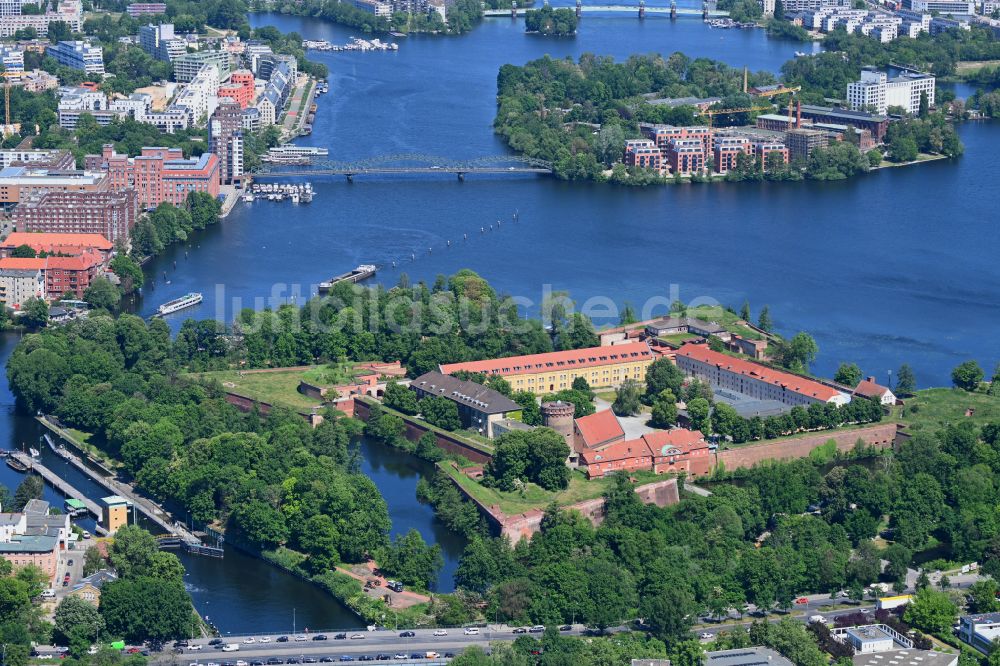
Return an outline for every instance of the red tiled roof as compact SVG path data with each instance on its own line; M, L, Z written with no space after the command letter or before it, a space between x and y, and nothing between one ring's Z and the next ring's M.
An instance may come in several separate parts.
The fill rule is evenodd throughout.
M0 269L33 270L44 270L46 266L46 258L18 258L10 257L0 259Z
M9 248L27 245L36 249L46 249L56 247L72 247L81 248L90 247L109 252L114 246L103 234L81 233L56 233L12 232L3 243L2 247Z
M618 420L611 410L604 410L575 420L575 424L583 439L586 448L596 448L618 439L624 439L624 432Z
M586 465L642 457L652 457L652 452L643 438L631 440L624 440L598 450L592 449L585 449L580 452L580 458Z
M100 264L101 260L100 256L94 253L88 253L86 254L68 257L48 257L45 269L78 270L86 270Z
M645 441L654 455L667 455L665 451L673 448L678 450L682 453L689 453L692 449L707 448L708 444L704 439L702 433L683 428L678 428L668 431L657 431L643 435L642 439Z
M678 349L677 356L683 356L709 364L730 372L751 377L757 380L782 387L788 391L812 397L826 402L839 395L839 391L815 381L749 361L729 356L709 349L706 345L687 344Z
M605 346L538 354L441 365L440 370L445 375L460 371L489 374L512 375L534 373L569 368L595 367L613 364L639 361L652 358L652 353L645 341L611 346Z
M882 386L874 382L871 377L860 382L853 392L857 395L860 395L869 398L881 398L891 390L886 387Z

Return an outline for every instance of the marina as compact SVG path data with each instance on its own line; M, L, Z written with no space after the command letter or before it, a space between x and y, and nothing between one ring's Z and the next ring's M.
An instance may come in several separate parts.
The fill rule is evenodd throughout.
M398 44L391 42L383 42L379 39L375 38L368 40L352 37L350 41L346 44L341 45L333 44L326 40L304 40L302 44L303 48L307 50L311 50L331 52L348 51L360 51L364 52L373 51L398 51Z
M80 491L62 479L39 461L32 459L22 452L10 451L7 455L7 464L17 471L32 472L36 473L43 478L45 482L66 497L75 500L74 506L80 506L84 512L88 512L100 521L102 514L101 508L94 501L89 499ZM23 470L11 464L13 462L19 463Z
M298 184L292 183L281 184L277 183L253 183L243 198L245 202L250 203L257 199L272 201L283 201L288 198L293 203L311 203L315 193L311 183Z
M324 282L320 283L318 289L320 294L328 292L336 285L343 282L352 283L357 283L374 276L377 271L377 266L369 264L361 264L352 271L335 276Z

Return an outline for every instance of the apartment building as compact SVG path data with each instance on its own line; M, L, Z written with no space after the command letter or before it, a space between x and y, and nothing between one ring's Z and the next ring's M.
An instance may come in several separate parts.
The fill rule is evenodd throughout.
M662 152L653 141L644 139L626 140L623 158L624 164L629 167L648 169L653 170L658 172L662 172L663 164Z
M217 70L216 88L219 81L226 80L231 74L231 56L225 51L198 51L193 53L184 53L173 60L175 81L182 83L188 83L198 76L204 66L209 64Z
M243 175L244 149L242 127L242 111L240 105L234 102L223 101L211 116L208 127L209 151L213 153L219 158L221 182L228 184L241 181Z
M101 155L89 155L85 157L85 165L106 174L111 188L117 190L131 188L135 190L140 207L153 208L164 202L180 205L184 204L189 193L195 191L208 193L214 197L218 197L221 176L219 159L215 154L207 152L197 158L185 159L180 148L144 147L138 157L132 158L114 152L114 145L104 145Z
M55 170L22 166L11 166L0 170L0 203L16 203L38 193L47 192L101 192L109 190L109 183L105 174L87 171L71 170Z
M926 95L929 105L934 105L935 77L929 74L916 72L904 72L898 76L891 78L884 72L865 67L861 73L861 77L859 81L848 84L847 93L848 102L853 110L872 110L880 114L886 114L888 107L895 106L902 107L908 114L918 114L921 96Z
M186 53L186 45L183 39L176 37L173 24L164 24L156 25L151 24L140 27L138 33L138 39L140 47L155 59L167 62L172 62L177 58Z
M123 188L110 191L82 192L53 191L37 193L22 199L12 214L16 230L26 232L44 232L60 234L99 234L112 243L120 241L127 244L139 212L137 195L134 190Z
M81 70L90 75L101 75L105 73L103 57L103 53L100 47L96 47L84 41L62 41L57 44L47 47L46 54L57 60L60 64L74 69Z

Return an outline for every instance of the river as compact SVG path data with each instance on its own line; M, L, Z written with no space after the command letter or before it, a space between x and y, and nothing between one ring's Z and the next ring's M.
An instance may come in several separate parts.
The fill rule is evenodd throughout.
M186 316L231 318L241 307L279 302L359 263L401 264L379 273L381 282L394 284L402 271L423 281L469 266L504 292L539 303L544 287L570 291L579 304L598 295L640 306L652 297L692 299L712 299L737 306L747 298L756 310L767 302L781 332L810 331L820 344L816 371L830 374L840 361L854 361L876 376L909 361L921 385L946 384L951 367L971 356L990 369L997 359L993 331L1000 324L998 254L992 177L1000 167L1000 127L968 123L960 129L967 153L959 160L884 171L848 182L661 187L637 190L532 177L469 178L462 184L450 177L360 177L352 184L333 179L314 180L318 198L310 205L261 202L238 206L224 222L161 254L147 269L158 285L139 304L139 314L151 315L159 303L195 290L206 294L203 305L167 318L175 329ZM506 152L492 132L498 66L549 55L576 57L585 51L623 58L632 53L680 51L774 72L803 45L767 39L762 31L714 30L693 19L584 16L576 39L551 39L523 33L523 22L492 18L462 37L415 36L400 40L398 53L311 53L330 67L331 93L321 97L313 134L301 143L329 147L332 160L349 161L400 153L422 153L460 160ZM357 621L324 593L258 560L228 548L225 560L184 556L188 585L198 609L227 633L297 627L321 628L356 625ZM436 587L447 592L464 542L435 522L431 509L414 501L415 482L428 466L412 457L364 441L364 472L374 479L388 503L394 534L414 528L443 547L446 564ZM357 32L319 20L277 15L251 15L251 22L341 44ZM37 439L39 426L28 416L17 414L3 378L0 388L0 434L11 447ZM516 211L520 221L481 235L478 230ZM0 358L5 362L18 337L10 333L0 339ZM3 465L0 481L13 490L19 477ZM68 476L89 494L93 489L72 470Z

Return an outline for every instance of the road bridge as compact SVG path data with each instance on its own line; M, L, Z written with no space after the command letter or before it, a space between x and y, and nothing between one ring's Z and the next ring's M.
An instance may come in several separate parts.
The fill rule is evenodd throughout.
M553 169L552 164L544 160L512 155L491 156L465 160L459 160L422 154L399 154L383 156L352 162L324 160L315 160L292 163L266 163L252 173L254 179L293 177L326 176L345 176L350 183L358 175L402 175L455 174L461 181L469 174L500 175L531 174L538 175L552 175Z
M674 1L668 6L647 6L644 0L640 0L637 4L617 4L587 5L578 0L574 7L564 7L574 10L578 18L585 14L632 14L641 19L648 15L667 15L673 18L688 16L700 17L704 19L728 17L729 11L717 9L713 2L703 2L700 7L694 6L681 7ZM531 7L517 7L516 2L514 7L507 9L490 9L484 10L484 17L508 17L515 18L523 16Z

